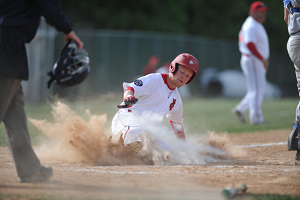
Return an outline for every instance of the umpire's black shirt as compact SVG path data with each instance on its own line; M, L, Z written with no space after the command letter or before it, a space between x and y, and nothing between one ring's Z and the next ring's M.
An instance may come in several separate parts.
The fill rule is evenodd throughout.
M65 14L61 10L60 0L0 0L0 77L8 77L28 80L28 71L26 50L24 44L29 42L34 38L42 16L46 19L49 24L58 30L66 34L72 31L70 23Z

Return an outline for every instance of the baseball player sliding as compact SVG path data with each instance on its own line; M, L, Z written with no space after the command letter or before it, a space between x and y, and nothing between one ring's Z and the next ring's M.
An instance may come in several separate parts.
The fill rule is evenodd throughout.
M266 86L266 72L268 68L269 64L268 60L269 56L269 45L268 36L262 24L266 18L268 7L266 7L264 3L258 1L251 4L250 9L250 15L243 24L241 29L239 33L239 48L242 55L241 60L241 67L246 79L247 90L247 94L242 100L233 110L233 111L241 122L245 124L245 119L244 115L247 110L249 110L249 114L250 124L254 125L259 124L265 123L261 107L262 101L263 103L265 84Z
M175 58L171 63L169 67L169 74L152 73L142 77L131 83L123 82L124 96L124 101L118 106L119 110L115 115L113 119L111 128L114 135L121 134L125 147L137 153L143 148L143 144L140 138L141 134L145 130L138 121L139 117L144 113L151 113L154 115L166 116L170 121L171 126L178 139L186 140L183 125L183 111L181 98L177 88L179 88L186 84L188 84L197 76L198 62L196 58L190 54L186 53L182 53ZM161 148L172 151L168 145L161 141L158 141L158 144Z

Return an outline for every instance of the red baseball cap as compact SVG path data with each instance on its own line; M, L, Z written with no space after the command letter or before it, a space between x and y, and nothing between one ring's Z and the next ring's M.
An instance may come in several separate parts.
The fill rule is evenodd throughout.
M255 1L257 2L252 3L250 7L250 12L253 13L255 11L265 11L269 9L264 3L260 1Z

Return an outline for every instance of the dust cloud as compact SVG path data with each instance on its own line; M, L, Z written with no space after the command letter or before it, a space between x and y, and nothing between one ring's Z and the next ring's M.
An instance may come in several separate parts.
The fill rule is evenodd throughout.
M88 109L81 115L70 109L68 105L57 100L52 106L52 112L53 120L52 122L45 120L29 119L29 121L41 131L48 139L42 142L37 151L38 156L42 159L61 162L75 162L90 163L94 165L131 165L135 164L166 165L194 165L205 164L213 162L218 162L245 156L246 152L231 143L225 134L208 133L199 140L199 137L195 138L187 138L187 141L181 141L177 139L170 128L163 123L163 117L151 113L147 113L139 118L141 127L145 127L145 131L141 135L140 139L143 144L142 150L138 154L133 154L123 147L123 142L121 137L112 135L111 131L104 128L106 123L108 123L106 114L99 115L93 114Z

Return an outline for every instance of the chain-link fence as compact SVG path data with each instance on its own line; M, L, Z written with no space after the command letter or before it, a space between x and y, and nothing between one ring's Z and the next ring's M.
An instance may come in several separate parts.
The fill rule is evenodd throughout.
M60 50L63 46L63 35L56 32L51 28L42 26L32 44L29 45L30 80L27 84L27 99L34 101L40 101L44 95L57 93L62 96L90 96L102 94L106 94L110 92L122 92L122 84L124 81L129 82L133 81L140 76L144 66L146 65L150 56L156 55L160 59L159 68L165 61L171 61L180 53L187 52L195 56L199 61L199 75L202 70L209 67L213 67L220 71L228 69L235 69L240 70L240 55L237 40L227 40L189 35L185 35L166 33L131 31L101 30L82 30L76 31L85 44L84 48L89 52L91 72L88 78L81 85L66 89L61 89L54 85L48 92L46 85L48 79L46 73L51 70L55 61L58 57ZM283 95L297 95L296 82L292 63L289 59L287 53L280 54L272 50L272 45L271 48L270 66L267 76L268 81L277 84L281 89ZM190 85L192 95L201 95L201 90L199 76Z

